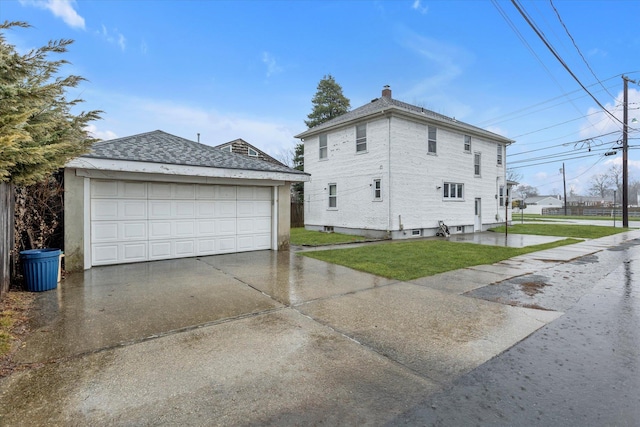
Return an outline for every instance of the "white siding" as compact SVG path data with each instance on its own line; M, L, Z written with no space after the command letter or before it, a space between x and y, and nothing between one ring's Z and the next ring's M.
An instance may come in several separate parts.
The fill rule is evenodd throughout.
M498 192L499 185L506 185L504 155L502 165L497 165L496 143L471 134L471 152L464 152L464 135L470 133L432 123L437 129L437 155L427 154L427 123L413 121L396 116L367 121L367 152L356 154L355 139L355 124L328 133L328 153L326 159L319 160L318 135L305 139L305 171L311 174L311 181L305 184L305 226L312 228L333 227L345 229L395 231L396 237L403 237L399 230L434 229L440 219L451 227L461 226L474 227L474 198L481 198L483 229L504 219L504 207L499 207ZM444 182L463 183L465 192L463 200L444 201L442 187ZM328 209L328 183L337 183L337 209ZM373 179L382 179L382 201L373 201ZM481 153L481 177L474 176L474 153Z

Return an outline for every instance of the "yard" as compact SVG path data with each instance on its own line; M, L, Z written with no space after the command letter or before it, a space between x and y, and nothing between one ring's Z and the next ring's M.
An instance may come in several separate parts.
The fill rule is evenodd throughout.
M592 239L622 232L627 229L610 227L558 224L550 224L529 224L509 226L509 232L516 234L530 234L568 237L567 239L551 243L520 248L481 245L470 243L460 243L443 240L426 240L391 242L385 244L364 246L360 247L307 252L302 255L341 265L358 270L385 277L405 281L471 266L494 263L520 255L579 242L579 239ZM304 233L299 233L298 244L304 244ZM337 241L341 239L340 234L334 232L331 237ZM492 231L504 233L504 226ZM343 237L346 241L354 236Z

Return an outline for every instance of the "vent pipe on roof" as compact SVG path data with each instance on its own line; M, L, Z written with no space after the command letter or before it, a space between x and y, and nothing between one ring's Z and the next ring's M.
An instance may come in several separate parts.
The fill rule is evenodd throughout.
M200 133L197 133L197 141L199 144L200 140Z
M385 85L382 91L382 97L392 98L392 92L389 85Z

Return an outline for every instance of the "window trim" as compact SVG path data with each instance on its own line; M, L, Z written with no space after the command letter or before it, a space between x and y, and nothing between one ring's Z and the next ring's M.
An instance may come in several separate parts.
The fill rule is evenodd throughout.
M373 195L373 201L381 201L383 200L382 195L382 179L380 178L375 178L373 179L372 188L373 192L372 197Z
M437 155L437 132L438 128L435 126L428 125L427 128L427 154L432 155ZM434 135L434 136L433 140L431 137L431 131L433 131ZM431 144L433 143L433 147L434 149L432 152L431 148Z
M443 182L443 190L442 197L444 201L464 201L465 197L464 184L457 182ZM451 195L453 191L453 198Z
M335 183L329 183L328 186L328 200L327 209L332 210L336 210L338 209L337 204L337 184ZM334 193L332 195L332 188L334 189ZM333 207L332 204L332 199L333 201Z
M248 156L253 157L259 157L259 152L258 154L257 150L253 149L250 147L248 147Z
M474 176L477 177L481 177L482 170L481 169L481 153L479 152L475 152L474 155Z
M355 137L356 145L356 154L366 153L368 151L367 142L367 124L365 123L356 125L356 139ZM364 130L364 136L358 136L360 130Z
M324 134L320 134L319 137L319 160L324 160L328 159L328 137L326 133ZM324 145L323 147L323 143L324 141ZM324 155L323 157L323 153L324 151Z
M230 145L226 145L228 146L221 147L222 152L223 151L232 152L232 146Z
M465 135L463 136L463 140L464 146L463 144L463 149L465 153L471 153L472 141L472 139L470 135Z
M504 152L502 144L497 144L497 165L503 166L503 152Z
M505 186L500 184L498 194L499 203L499 207L504 207L505 205Z

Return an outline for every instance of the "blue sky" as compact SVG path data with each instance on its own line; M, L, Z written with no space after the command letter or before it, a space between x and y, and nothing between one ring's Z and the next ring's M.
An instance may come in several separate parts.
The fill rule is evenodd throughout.
M0 0L0 21L26 20L33 28L8 30L5 37L22 52L53 39L68 38L76 41L64 57L72 63L62 71L81 75L89 80L68 95L85 99L83 109L104 109L103 119L90 128L97 137L108 139L160 129L195 141L199 132L202 143L217 145L240 137L277 157L295 145L294 135L305 130L304 123L320 78L332 73L355 108L379 96L383 85L391 85L394 98L430 109L517 140L508 150L507 162L523 175L520 182L537 187L542 194L562 192L561 166L564 158L568 189L585 194L592 176L621 163L621 154L604 157L603 153L620 144L622 125L607 116L549 51L509 0L434 1L420 0L368 1L270 1ZM520 4L574 74L604 107L622 120L622 74L640 82L640 0L518 0ZM632 180L640 179L639 124L630 124L629 174ZM629 120L640 117L640 85L629 84ZM538 160L534 158L555 154L565 156Z

